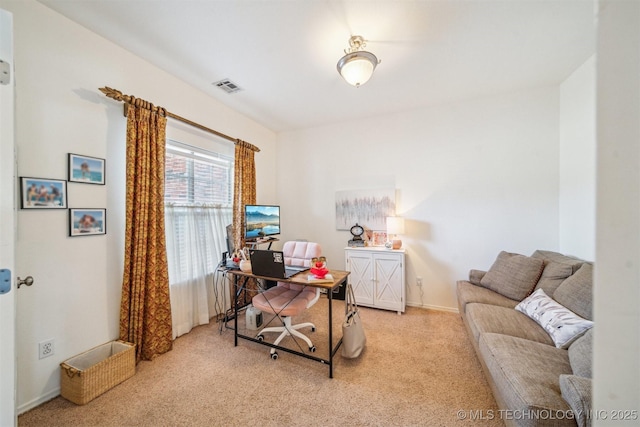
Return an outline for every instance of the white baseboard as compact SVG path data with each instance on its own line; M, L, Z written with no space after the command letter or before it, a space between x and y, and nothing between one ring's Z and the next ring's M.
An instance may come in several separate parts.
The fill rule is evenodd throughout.
M407 303L407 306L422 308L431 309L441 311L449 312L457 314L459 314L459 310L456 308L440 306L427 304L423 304Z
M52 390L37 398L18 407L17 410L18 415L22 414L46 402L55 398L60 395L60 388L55 388L57 389Z

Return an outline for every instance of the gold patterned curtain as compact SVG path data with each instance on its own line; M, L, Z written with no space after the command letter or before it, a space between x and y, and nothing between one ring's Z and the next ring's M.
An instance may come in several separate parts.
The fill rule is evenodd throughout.
M126 205L125 256L120 319L120 339L136 344L136 361L149 360L172 349L172 327L164 219L164 191L166 111L146 101L132 97L127 104Z
M245 243L244 240L244 204L256 204L256 181L255 162L254 155L259 149L253 145L244 141L238 140L235 143L235 155L233 217L233 232L234 244L236 248L243 248Z

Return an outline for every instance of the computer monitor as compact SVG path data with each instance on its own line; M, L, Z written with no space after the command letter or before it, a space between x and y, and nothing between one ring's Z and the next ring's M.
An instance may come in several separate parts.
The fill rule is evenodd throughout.
M274 205L245 205L245 240L250 241L265 237L272 236L280 234L280 206Z

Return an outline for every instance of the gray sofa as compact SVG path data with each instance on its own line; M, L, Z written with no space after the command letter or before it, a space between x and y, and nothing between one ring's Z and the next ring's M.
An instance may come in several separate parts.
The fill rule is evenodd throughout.
M507 426L590 426L589 412L591 408L592 323L592 264L583 260L549 251L537 250L531 256L502 252L488 271L470 270L469 279L456 282L459 311L499 407L499 411L490 415L503 420Z

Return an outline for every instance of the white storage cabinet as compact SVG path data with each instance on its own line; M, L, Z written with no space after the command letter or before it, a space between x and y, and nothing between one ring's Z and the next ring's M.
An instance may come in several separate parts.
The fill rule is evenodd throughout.
M381 247L346 247L345 252L345 260L346 270L351 272L347 279L352 287L358 305L397 311L399 315L405 311L406 298L405 275L405 249L393 250Z

